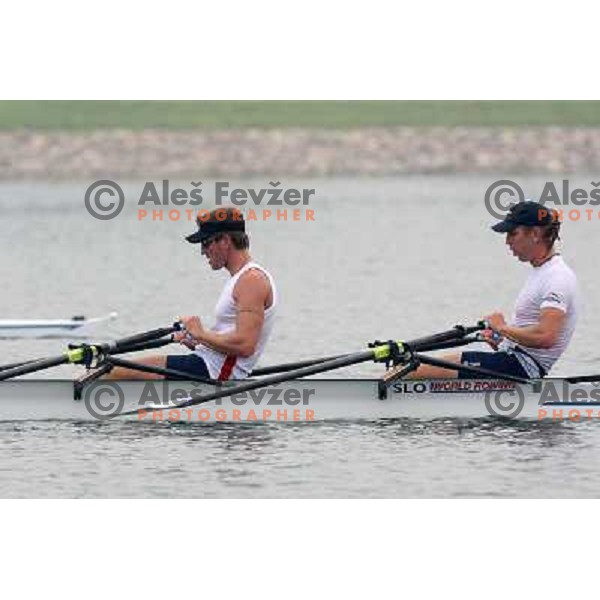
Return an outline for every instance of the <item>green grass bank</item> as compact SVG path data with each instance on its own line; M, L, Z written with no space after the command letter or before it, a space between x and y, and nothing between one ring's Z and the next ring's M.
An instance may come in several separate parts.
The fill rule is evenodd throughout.
M138 130L155 128L174 130L196 129L283 128L287 127L344 129L348 128L409 126L414 127L453 127L462 126L495 127L557 126L570 127L600 127L600 101L0 101L0 130L9 131L26 129L53 131L86 131L102 129L117 129Z

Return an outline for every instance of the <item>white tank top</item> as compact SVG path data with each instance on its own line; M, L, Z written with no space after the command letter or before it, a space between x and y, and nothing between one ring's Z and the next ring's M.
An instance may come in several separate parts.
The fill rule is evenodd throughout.
M261 266L254 262L249 262L233 276L229 280L224 287L215 307L216 321L211 330L218 333L226 333L234 330L237 323L237 308L233 296L235 286L241 276L250 269L257 269L264 273L270 283L272 294L272 302L269 308L265 309L263 327L254 353L250 357L230 356L202 344L196 346L194 352L205 361L211 378L216 380L243 379L249 375L260 357L263 351L272 329L278 300L277 291L272 276Z

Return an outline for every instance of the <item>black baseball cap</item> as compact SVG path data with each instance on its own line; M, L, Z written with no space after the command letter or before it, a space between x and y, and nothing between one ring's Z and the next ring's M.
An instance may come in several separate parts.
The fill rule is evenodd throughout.
M524 226L529 227L549 225L555 222L554 211L537 202L526 200L518 203L512 206L503 220L492 226L494 231L502 233L511 232L519 226Z
M245 224L243 215L239 209L235 208L227 208L223 207L214 210L209 213L204 211L199 214L196 220L199 229L185 238L189 243L201 243L220 233L235 232L233 231L245 232Z

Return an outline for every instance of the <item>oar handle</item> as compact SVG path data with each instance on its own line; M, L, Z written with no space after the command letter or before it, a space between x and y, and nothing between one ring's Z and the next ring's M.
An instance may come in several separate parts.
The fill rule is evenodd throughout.
M476 332L489 328L489 325L484 321L479 321L475 326L466 326L458 325L451 329L443 332L405 342L405 345L414 350L419 350L423 347L428 348L436 344L453 341L461 340Z
M0 372L6 371L7 370L12 369L37 362L36 360L26 360L28 361L23 361L15 363L8 364L0 366Z
M156 339L164 337L182 329L181 323L177 322L170 327L161 328L138 334L117 340L108 344L108 349L109 353L114 353L128 347L137 345L152 341Z
M112 354L121 354L133 352L137 352L151 349L155 349L160 348L173 343L173 336L171 335L164 338L159 338L159 339L141 343L137 343L130 346L121 346L118 352Z

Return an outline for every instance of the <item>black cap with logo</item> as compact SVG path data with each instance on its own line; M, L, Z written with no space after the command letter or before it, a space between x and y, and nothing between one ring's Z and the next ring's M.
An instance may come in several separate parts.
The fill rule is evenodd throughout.
M209 213L203 212L197 218L198 231L184 238L191 243L201 243L220 233L235 232L245 232L245 224L243 215L238 208L217 208Z
M542 204L532 201L527 200L513 205L504 219L491 227L494 231L502 233L511 232L519 226L524 226L529 227L549 225L557 221L553 209L547 208Z

